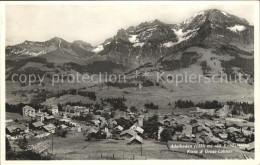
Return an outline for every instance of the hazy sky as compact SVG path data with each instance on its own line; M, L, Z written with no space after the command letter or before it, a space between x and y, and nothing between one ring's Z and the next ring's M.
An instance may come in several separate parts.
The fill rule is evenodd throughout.
M135 26L142 22L158 19L166 23L179 23L189 18L199 12L206 9L215 8L240 17L247 19L251 25L253 25L254 19L253 6L249 5L209 5L173 5L122 5L124 4L116 5L96 5L91 5L15 5L17 6L12 5L6 6L6 45L13 45L23 42L24 40L37 41L45 41L56 36L71 42L75 40L83 40L92 44L95 45L102 43L105 39L115 35L118 29L123 28L125 29L130 26Z

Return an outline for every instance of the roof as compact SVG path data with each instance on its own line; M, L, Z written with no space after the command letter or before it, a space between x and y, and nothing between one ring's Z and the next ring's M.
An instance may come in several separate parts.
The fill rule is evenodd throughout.
M46 119L54 119L54 116L50 115L52 116L45 116Z
M234 124L241 127L254 127L254 122L249 122L243 119L235 118L226 118L226 125L233 125Z
M143 140L140 136L136 135L132 137L132 139L131 137L129 141L131 142L135 140L136 140L141 143L142 143Z
M117 130L123 131L124 128L122 126L119 125L113 129L119 129Z
M229 136L227 135L229 134L222 133L218 134L220 136L220 138L225 139Z
M93 115L94 119L99 119L101 116L102 115Z
M39 121L31 124L35 127L40 127L44 125L41 121Z
M120 136L122 136L126 134L128 134L132 136L134 136L138 134L133 130L129 129L127 130L126 130L120 133Z
M70 122L72 120L68 119L60 119L61 122Z
M88 133L96 133L100 130L98 130L92 127L88 130Z
M11 119L7 119L5 122L7 123L12 122L14 121Z
M145 130L140 127L138 125L136 128L136 131L140 132L138 133L143 133L144 131Z
M59 128L64 129L69 127L63 124L59 126L61 127Z
M240 134L241 130L234 127L230 127L226 129L228 130L227 131L231 133L238 132L239 132Z
M12 133L16 131L16 129L19 129L23 131L27 129L27 127L23 124L15 124L17 125L12 125L7 127L8 131L11 133Z
M145 131L143 129L136 124L135 124L129 128L132 129L140 133L143 133Z
M56 128L53 124L49 124L42 127L48 131L52 130Z
M51 108L54 109L54 108L57 109L59 107L56 105L52 105Z
M35 116L44 116L44 113L36 113Z
M27 105L22 108L22 109L35 110L33 107Z

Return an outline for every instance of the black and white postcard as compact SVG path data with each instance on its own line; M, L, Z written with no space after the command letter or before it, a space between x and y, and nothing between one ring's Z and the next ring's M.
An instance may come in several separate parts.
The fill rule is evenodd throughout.
M257 145L257 128L259 100L259 48L259 1L201 2L197 1L181 2L144 2L107 2L1 2L1 149L1 159L4 164L21 164L25 161L34 164L47 160L50 164L61 161L77 160L78 164L87 164L89 160L122 160L117 163L135 160L180 160L190 164L189 160L233 160L229 163L244 164L259 164L259 142Z

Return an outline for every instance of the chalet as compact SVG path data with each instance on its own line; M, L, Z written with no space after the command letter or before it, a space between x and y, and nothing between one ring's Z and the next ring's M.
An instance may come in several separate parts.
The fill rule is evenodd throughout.
M131 138L129 140L128 144L132 145L133 144L142 144L143 142L143 140L140 136L136 135Z
M33 128L38 129L40 129L45 125L41 122L43 121L40 121L32 123Z
M43 129L48 132L51 133L55 133L55 128L56 128L53 124L49 124L44 126L43 125Z
M15 124L15 122L11 119L9 119L5 121L6 126L10 126Z
M126 130L120 133L120 136L121 138L126 140L131 138L137 135L137 134L134 130L130 129L129 129L127 130Z
M36 120L37 121L44 121L45 114L43 113L37 113L35 114Z
M47 110L50 112L52 112L50 113L54 115L59 113L58 106L57 105L53 105L50 107L51 108Z
M21 134L26 132L27 129L28 131L28 127L25 126L27 125L21 124L17 124L13 125L6 127L6 133L12 135L13 136Z
M35 114L35 109L30 106L27 105L22 108L22 112L24 117L28 117Z

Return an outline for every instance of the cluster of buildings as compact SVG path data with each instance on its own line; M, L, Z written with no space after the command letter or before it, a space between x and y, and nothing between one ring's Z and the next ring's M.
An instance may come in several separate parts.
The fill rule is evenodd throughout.
M6 123L6 133L11 138L18 138L26 135L30 135L30 137L39 137L39 138L50 135L52 133L58 133L61 131L74 131L83 133L89 141L94 138L99 139L109 138L127 140L127 144L142 144L144 138L148 138L145 135L144 124L144 120L149 119L148 115L143 115L132 112L129 110L125 112L117 111L114 116L105 117L105 114L112 115L110 109L95 110L81 106L64 106L63 111L59 112L58 106L48 106L47 111L43 112L40 110L37 111L33 108L27 105L21 109L23 117L30 119L26 122L7 120ZM196 107L182 110L179 110L179 114L174 113L159 115L157 126L158 126L157 136L156 140L161 140L161 134L164 129L172 128L174 127L176 131L171 140L182 141L187 141L196 143L211 144L224 144L229 142L240 143L249 143L254 142L254 123L241 119L229 117L228 114L221 113L228 107L223 107L223 110L217 112L213 109L201 109ZM120 118L135 124L131 126L126 128L118 123ZM201 117L204 114L215 116L218 112L219 118L215 118L211 121ZM90 114L91 118L88 118Z
M198 113L197 111L197 115L192 115L188 112L186 115L182 114L168 114L166 119L164 115L159 116L159 122L160 124L158 134L158 139L161 139L160 135L163 130L172 127L178 128L179 127L183 127L180 129L176 129L176 133L172 136L172 140L193 142L196 143L212 145L219 145L235 143L244 144L254 143L254 122L250 122L244 119L236 118L232 117L231 118L229 114L225 114L225 117L212 118L211 120L205 118L200 115L198 115L201 110L200 108ZM212 113L212 110L207 111L203 110L203 114L210 112L211 116L218 112ZM253 144L251 148L247 148L247 150L254 150Z

